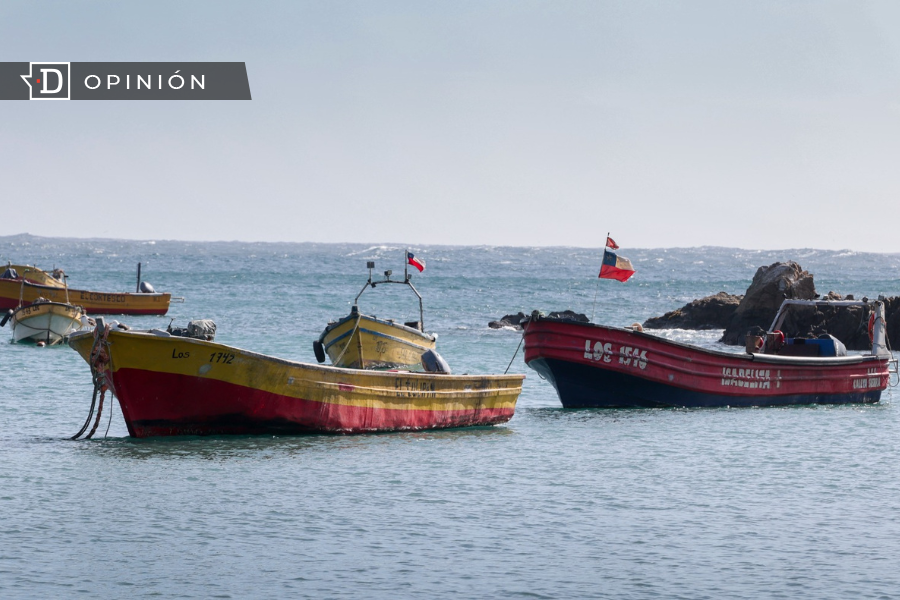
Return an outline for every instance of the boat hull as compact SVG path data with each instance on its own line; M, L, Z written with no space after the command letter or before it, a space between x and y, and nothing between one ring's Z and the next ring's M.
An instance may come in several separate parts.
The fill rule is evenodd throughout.
M0 279L0 311L18 307L21 292L23 304L30 304L40 297L56 303L69 303L82 306L88 314L133 315L164 315L168 311L172 295L168 293L104 293L69 288L67 293L66 288L33 284L26 281Z
M71 333L81 328L82 324L81 319L84 313L81 307L71 305L55 303L40 303L19 308L14 312L9 321L12 329L12 340L17 343L25 341L44 342L49 345L57 344L62 341Z
M109 332L110 379L130 434L136 437L186 435L239 434L360 433L492 425L508 421L513 415L524 376L457 376L354 370L286 361L211 342L137 332L114 331ZM87 360L94 342L94 332L79 332L70 337L69 344Z
M421 355L435 348L436 342L435 337L398 323L378 319L366 315L350 313L351 315L327 327L320 338L326 353L334 366L345 368L362 369L378 369L421 368Z
M13 270L18 274L20 278L32 283L43 285L56 288L65 288L65 282L54 277L49 273L40 269L35 266L9 264L5 267L0 268L8 268Z
M873 403L878 401L889 380L888 357L858 356L819 359L724 353L673 342L647 334L597 325L560 321L532 320L525 325L525 362L553 384L564 407L572 408L738 407L813 404Z

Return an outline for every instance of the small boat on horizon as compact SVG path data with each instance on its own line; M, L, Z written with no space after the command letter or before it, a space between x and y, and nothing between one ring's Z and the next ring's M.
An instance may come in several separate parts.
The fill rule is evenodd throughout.
M394 371L368 371L302 363L256 353L204 339L182 337L157 329L144 331L124 330L115 322L107 324L100 318L95 329L71 334L69 343L90 365L95 381L102 380L118 399L130 436L138 437L183 435L336 433L345 434L484 426L507 422L513 415L525 375L456 375Z
M314 352L318 363L324 363L327 355L335 367L362 369L401 369L422 370L422 355L435 349L437 334L424 333L424 309L422 297L411 281L411 277L405 267L403 280L391 279L392 270L384 271L384 280L373 280L374 261L368 261L369 277L362 289L355 298L349 315L339 320L329 323L314 344ZM367 289L388 284L407 285L419 300L419 321L402 323L391 319L382 319L361 313L359 309L359 299ZM420 261L409 259L410 253L406 251L408 264L424 265Z
M67 275L60 269L55 269L51 274L34 266L28 266L8 264L0 275L0 310L16 309L21 302L26 305L34 302L39 298L58 303L67 303L69 298L89 314L138 315L166 315L172 300L184 300L181 298L173 299L170 293L157 293L150 284L141 280L139 262L138 269L138 281L135 293L112 293L98 292L68 288L65 279Z
M555 387L561 402L565 408L742 407L816 404L876 403L898 368L887 345L883 301L784 300L767 335L749 335L746 354L717 351L670 340L643 332L640 327L620 328L564 319L547 319L536 312L523 323L525 362ZM787 338L779 330L789 309L814 306L866 306L870 312L869 328L872 345L870 353L848 355L839 341L830 336L821 339Z

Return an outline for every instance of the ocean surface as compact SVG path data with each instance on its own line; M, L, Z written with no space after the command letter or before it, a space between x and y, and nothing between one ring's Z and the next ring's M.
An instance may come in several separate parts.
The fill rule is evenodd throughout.
M87 417L92 389L88 367L70 348L8 344L9 329L1 329L0 354L0 598L753 598L891 598L900 596L900 396L890 388L874 406L693 410L563 410L552 387L524 364L520 350L509 370L528 375L514 418L503 427L355 436L263 436L130 439L117 405L93 441L68 441ZM602 248L412 247L428 266L413 281L425 299L425 328L439 334L438 349L456 373L502 373L513 358L521 336L513 330L490 330L487 323L508 313L573 309L606 324L631 325L717 291L743 293L758 267L791 258L814 274L818 292L900 295L900 256L806 249L755 251L713 247L619 250L638 270L628 283L597 279ZM295 360L314 362L312 343L329 320L345 316L367 278L366 261L402 274L404 245L387 245L83 240L22 237L0 237L0 260L66 269L71 287L101 291L133 291L137 262L154 288L186 298L165 317L112 317L144 329L209 317L217 322L219 342ZM364 292L361 310L380 316L413 320L419 311L415 297L397 285ZM721 332L674 331L663 334L700 345L740 352L716 343Z

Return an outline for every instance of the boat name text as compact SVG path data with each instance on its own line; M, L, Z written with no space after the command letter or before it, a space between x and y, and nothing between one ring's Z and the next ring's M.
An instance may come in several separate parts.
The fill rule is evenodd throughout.
M620 346L618 350L614 352L611 343L596 342L592 344L590 340L585 340L585 345L584 358L610 363L613 356L618 355L618 363L624 366L634 366L644 370L648 365L647 350L626 346Z
M435 382L409 380L411 379L395 378L395 389L397 397L424 398L436 398Z
M881 374L876 366L875 368L867 368L867 378L858 378L853 380L853 389L860 389L877 388L881 386Z
M213 362L225 364L232 364L232 362L235 357L232 353L215 352L211 354L209 362Z
M126 302L126 298L125 294L96 293L94 292L80 292L80 299L96 302L105 302L122 303Z
M727 387L731 386L755 389L771 389L771 371L767 369L751 369L723 367L721 385Z

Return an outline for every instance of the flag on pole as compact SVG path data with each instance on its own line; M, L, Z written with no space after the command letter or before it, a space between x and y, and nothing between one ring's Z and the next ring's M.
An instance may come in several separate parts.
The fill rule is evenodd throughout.
M624 283L636 272L629 259L617 255L605 249L601 269L598 278L614 279Z
M615 250L619 249L619 247L616 243L611 237L607 236L606 243L606 247L611 248L609 249Z
M421 260L416 258L413 253L407 251L407 258L408 264L413 266L420 272L424 271L425 267L425 262Z

